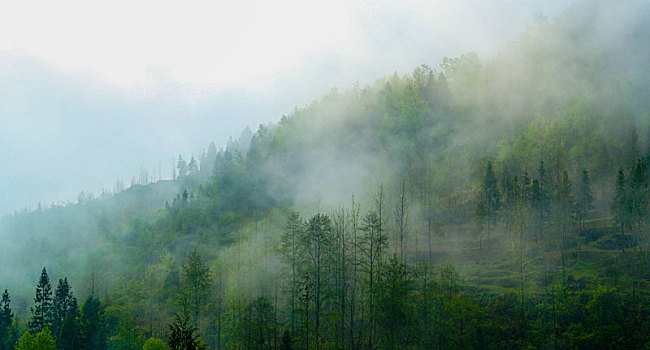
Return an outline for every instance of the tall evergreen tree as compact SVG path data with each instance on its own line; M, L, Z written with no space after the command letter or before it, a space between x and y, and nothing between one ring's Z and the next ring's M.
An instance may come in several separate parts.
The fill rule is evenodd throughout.
M72 296L62 325L61 332L58 342L59 345L62 350L78 350L82 349L82 339L80 317L80 313L77 300L74 296Z
M31 309L32 315L32 319L29 323L29 327L32 333L39 333L43 328L51 326L52 302L52 290L47 272L45 267L43 267L42 272L36 287L34 302L35 302L35 306Z
M181 304L181 313L175 315L175 318L173 323L169 325L170 331L168 337L168 342L170 350L199 350L204 349L203 342L198 332L198 328L194 326L190 323L190 315L186 299Z
M11 309L10 304L11 300L7 289L5 289L0 304L0 349L5 349L5 341L8 336L8 332L12 324L14 314Z
M51 330L54 337L58 339L61 337L61 331L72 301L74 297L66 276L64 279L60 279L54 292L54 296L52 308L52 323Z
M101 350L106 349L106 342L107 338L104 315L104 308L100 300L91 295L86 300L82 306L80 323L83 342L82 349L87 350Z

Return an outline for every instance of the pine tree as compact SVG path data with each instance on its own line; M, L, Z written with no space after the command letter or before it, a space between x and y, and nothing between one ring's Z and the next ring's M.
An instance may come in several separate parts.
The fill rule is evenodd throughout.
M190 314L187 305L187 301L185 298L181 304L181 313L175 315L175 319L173 323L169 325L170 331L168 338L168 343L171 350L199 350L204 349L203 342L198 332L198 328L190 324Z
M51 331L55 338L60 339L63 326L73 298L74 297L66 276L64 279L60 279L54 293L52 312L52 322Z
M10 307L10 297L7 289L5 289L0 304L0 349L4 349L5 341L8 335L9 328L11 327L14 315Z
M29 323L29 327L32 333L37 334L46 327L51 326L52 300L52 290L45 266L42 270L41 275L37 284L34 301L36 305L31 309L32 315L32 319Z
M66 314L65 318L63 321L61 332L59 339L59 345L62 350L78 350L82 349L82 339L80 317L80 313L77 301L77 299L72 295Z
M106 335L104 315L104 309L101 301L90 294L82 306L80 323L83 342L82 349L89 350L101 350L106 349Z

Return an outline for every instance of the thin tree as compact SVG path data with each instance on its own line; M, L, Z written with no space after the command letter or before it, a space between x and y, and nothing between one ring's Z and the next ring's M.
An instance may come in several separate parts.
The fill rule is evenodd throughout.
M397 233L399 241L399 256L401 261L404 261L404 242L406 234L406 230L408 218L408 205L406 195L406 185L405 181L402 181L399 191L396 205L395 210L395 220L397 227Z
M300 240L303 234L304 224L298 213L293 210L289 215L283 231L281 237L280 252L285 261L290 265L291 273L289 284L290 292L290 320L291 334L295 334L296 326L296 303L298 292L298 271L300 263L300 258L301 254L300 249Z
M482 181L481 188L482 193L481 198L485 201L484 206L487 228L487 237L488 249L491 245L491 234L492 226L496 221L500 207L501 195L497 183L497 179L493 169L492 161L490 159L487 163L485 173Z
M577 213L580 229L581 232L584 232L585 226L585 222L590 210L594 208L593 204L594 198L592 190L590 181L589 172L584 168L581 174L581 181L579 186L578 193L576 201Z
M623 241L621 249L624 253L626 244L625 239L625 231L629 221L629 204L625 174L622 168L619 168L617 174L615 188L615 194L611 206L611 211L613 215L614 221L620 228Z
M185 291L192 305L194 316L194 321L197 327L200 327L200 315L202 307L209 293L211 282L212 282L209 267L202 259L199 253L194 249L187 258L183 267L183 272L185 288Z

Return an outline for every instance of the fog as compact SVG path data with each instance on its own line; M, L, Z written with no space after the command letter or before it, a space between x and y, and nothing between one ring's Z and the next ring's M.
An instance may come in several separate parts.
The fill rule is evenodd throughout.
M0 177L0 214L45 204L74 200L80 191L97 194L114 189L117 178L127 184L146 170L151 178L172 178L172 167L179 154L197 157L212 142L224 147L229 136L237 136L246 125L255 130L260 123L268 123L322 96L335 86L345 90L357 82L364 86L391 72L406 73L421 64L437 65L444 56L456 57L470 50L486 56L495 55L539 16L554 16L570 2L467 1L427 2L330 2L308 6L292 2L274 3L272 9L258 1L234 6L194 2L180 9L170 2L141 3L137 6L117 1L94 8L82 2L66 1L54 4L29 1L2 5L0 45L0 153L5 155Z
M139 347L148 337L166 338L181 302L193 295L193 320L210 348L242 347L254 313L275 311L273 327L304 348L334 347L383 348L397 344L392 329L401 328L397 308L411 325L405 341L418 348L463 346L464 325L476 327L477 348L483 346L483 324L497 320L509 324L514 309L526 320L529 347L551 348L546 326L558 311L561 297L581 300L586 320L599 313L602 293L623 293L611 299L623 306L644 280L650 243L650 68L650 5L645 1L445 1L330 2L307 5L299 1L224 3L115 2L91 6L83 2L1 5L0 10L0 154L5 155L0 170L0 290L9 289L20 334L31 327L34 283L45 265L53 283L66 276L77 297L97 296L106 307L106 331L111 343ZM600 321L553 326L555 338L573 339L572 331L605 324ZM305 338L294 327L294 316L300 316ZM435 319L438 335L423 336ZM589 328L584 340L601 331ZM498 331L484 339L504 338Z

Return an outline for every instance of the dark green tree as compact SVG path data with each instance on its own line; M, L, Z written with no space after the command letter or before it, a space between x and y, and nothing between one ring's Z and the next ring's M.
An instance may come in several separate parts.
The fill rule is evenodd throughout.
M53 335L56 339L60 339L62 328L73 299L74 297L70 286L68 282L67 278L60 279L54 292L54 296L52 308L52 323L51 330Z
M181 303L181 313L175 315L174 321L169 327L168 343L171 350L199 350L204 349L203 342L198 332L198 328L190 323L190 315L187 301L184 297Z
M5 289L0 304L0 349L5 350L5 343L7 339L10 328L12 324L14 315L11 309L10 304L11 300L7 289Z
M69 303L62 325L61 332L58 342L60 348L64 350L78 350L82 349L82 337L81 330L80 313L77 300L74 296L72 296Z
M275 333L275 318L273 305L269 302L268 298L261 296L256 299L253 303L253 314L252 323L256 348L261 350L266 349L271 349Z
M407 266L394 254L381 270L377 283L377 299L376 304L377 322L382 349L404 349L408 348L411 332L414 326L413 321L413 309L411 303L413 296L411 293L412 287L412 280Z
M83 343L82 349L87 350L101 350L106 349L107 334L104 313L104 308L100 300L91 295L86 300L82 306L80 320Z
M34 297L35 306L31 309L32 315L32 319L28 324L30 331L34 334L38 333L46 327L51 326L52 302L52 290L46 268L44 267L36 287L35 298Z

